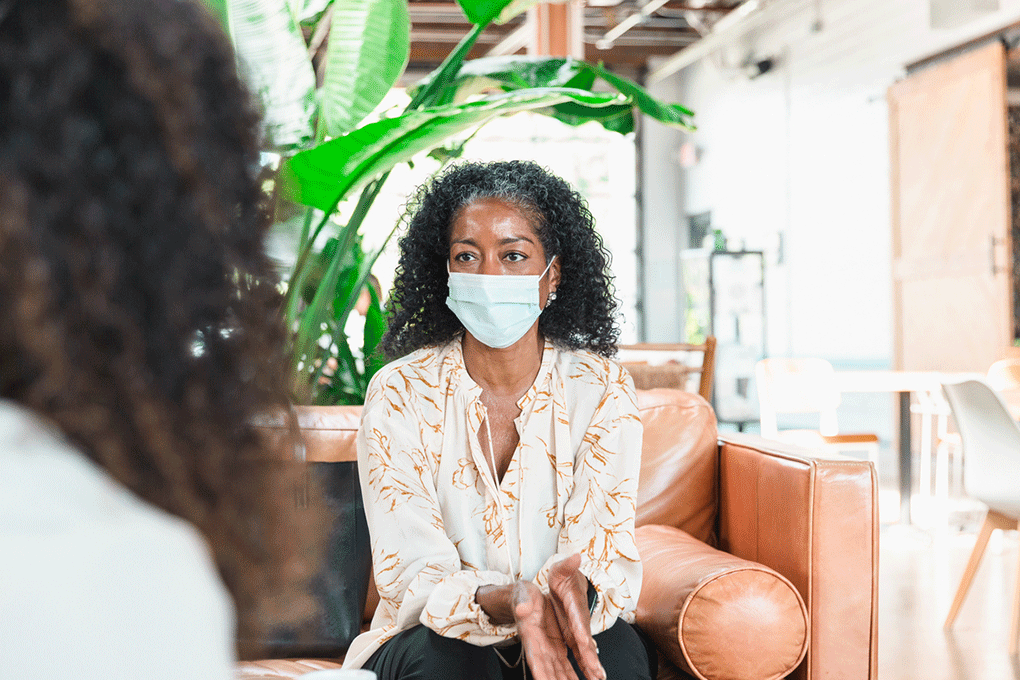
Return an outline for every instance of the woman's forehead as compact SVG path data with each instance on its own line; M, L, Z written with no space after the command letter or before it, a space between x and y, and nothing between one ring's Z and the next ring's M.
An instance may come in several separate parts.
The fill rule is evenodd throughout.
M540 244L535 222L531 212L508 200L496 197L485 197L469 201L452 216L450 228L450 243L467 238L476 239L481 238L494 239L522 238Z

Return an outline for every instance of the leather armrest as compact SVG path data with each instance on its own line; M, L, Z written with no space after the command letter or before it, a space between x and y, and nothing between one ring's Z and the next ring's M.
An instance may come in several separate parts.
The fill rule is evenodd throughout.
M877 677L878 501L877 478L871 462L813 451L749 435L727 433L720 437L719 549L768 566L789 579L801 594L809 612L811 644L805 661L791 677L801 679L822 678L838 667L841 677L864 680Z
M655 642L659 652L679 667L701 680L774 680L785 677L802 661L808 646L808 620L804 603L791 583L772 569L717 550L676 528L658 525L645 525L637 529L636 538L643 565L643 581L635 621Z

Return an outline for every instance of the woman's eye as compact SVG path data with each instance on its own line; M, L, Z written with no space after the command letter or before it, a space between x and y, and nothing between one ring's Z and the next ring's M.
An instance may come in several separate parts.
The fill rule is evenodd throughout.
M506 255L507 259L512 262L518 262L522 261L527 258L521 253L513 252Z
M454 260L458 262L468 262L471 258L471 254L466 252L461 252L454 256Z

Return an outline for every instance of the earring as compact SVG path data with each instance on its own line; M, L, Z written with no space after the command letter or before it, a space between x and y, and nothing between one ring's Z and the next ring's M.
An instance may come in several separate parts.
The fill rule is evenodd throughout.
M547 308L556 298L556 293L555 291L551 291L548 295L547 297L547 301L545 307Z

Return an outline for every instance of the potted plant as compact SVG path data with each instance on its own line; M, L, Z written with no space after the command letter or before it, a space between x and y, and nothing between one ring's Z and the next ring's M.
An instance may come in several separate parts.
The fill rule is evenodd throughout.
M457 0L474 27L437 69L411 88L411 101L402 113L369 122L367 118L403 72L409 53L409 23L406 0L206 0L226 27L251 82L265 107L267 146L280 157L271 182L284 223L298 223L294 264L284 276L288 283L284 320L292 332L290 350L293 400L299 404L362 404L368 381L379 365L372 355L384 327L378 294L372 289L362 345L363 361L354 354L344 329L380 251L363 253L358 232L391 169L420 153L433 150L499 116L529 110L549 114L573 126L593 120L623 135L633 130L635 109L665 124L690 129L691 112L679 105L660 102L634 83L598 65L567 58L508 57L464 59L480 34L492 21L504 21L534 4L501 0ZM345 220L337 220L339 207L347 207ZM607 93L592 90L599 80Z
M679 105L661 102L634 83L598 65L568 58L501 57L466 60L471 47L490 22L508 20L534 3L520 0L457 0L473 27L441 65L410 89L410 102L402 112L372 118L373 112L403 72L409 56L409 21L406 0L206 0L233 42L246 77L264 105L267 150L275 161L267 164L266 185L273 198L281 228L291 227L296 236L294 263L284 275L287 286L282 315L290 334L291 391L302 429L331 421L321 406L363 403L367 383L381 362L373 353L385 327L378 292L370 288L360 355L351 346L345 327L381 250L363 252L359 231L393 166L452 143L494 118L523 111L539 111L575 126L592 120L621 135L633 130L635 109L667 125L690 129L691 112ZM344 560L361 551L357 565L335 564L326 568L353 576L349 594L319 594L326 608L346 608L360 615L365 590L352 569L367 577L367 534L360 519L349 513L361 506L356 484L344 491L337 477L349 478L351 462L345 468L326 472L327 502L348 519L344 525L363 534L354 538L331 534L326 559ZM314 655L341 654L360 623L349 612L323 625L337 642L332 648L315 647ZM349 428L353 413L340 408L336 420Z

